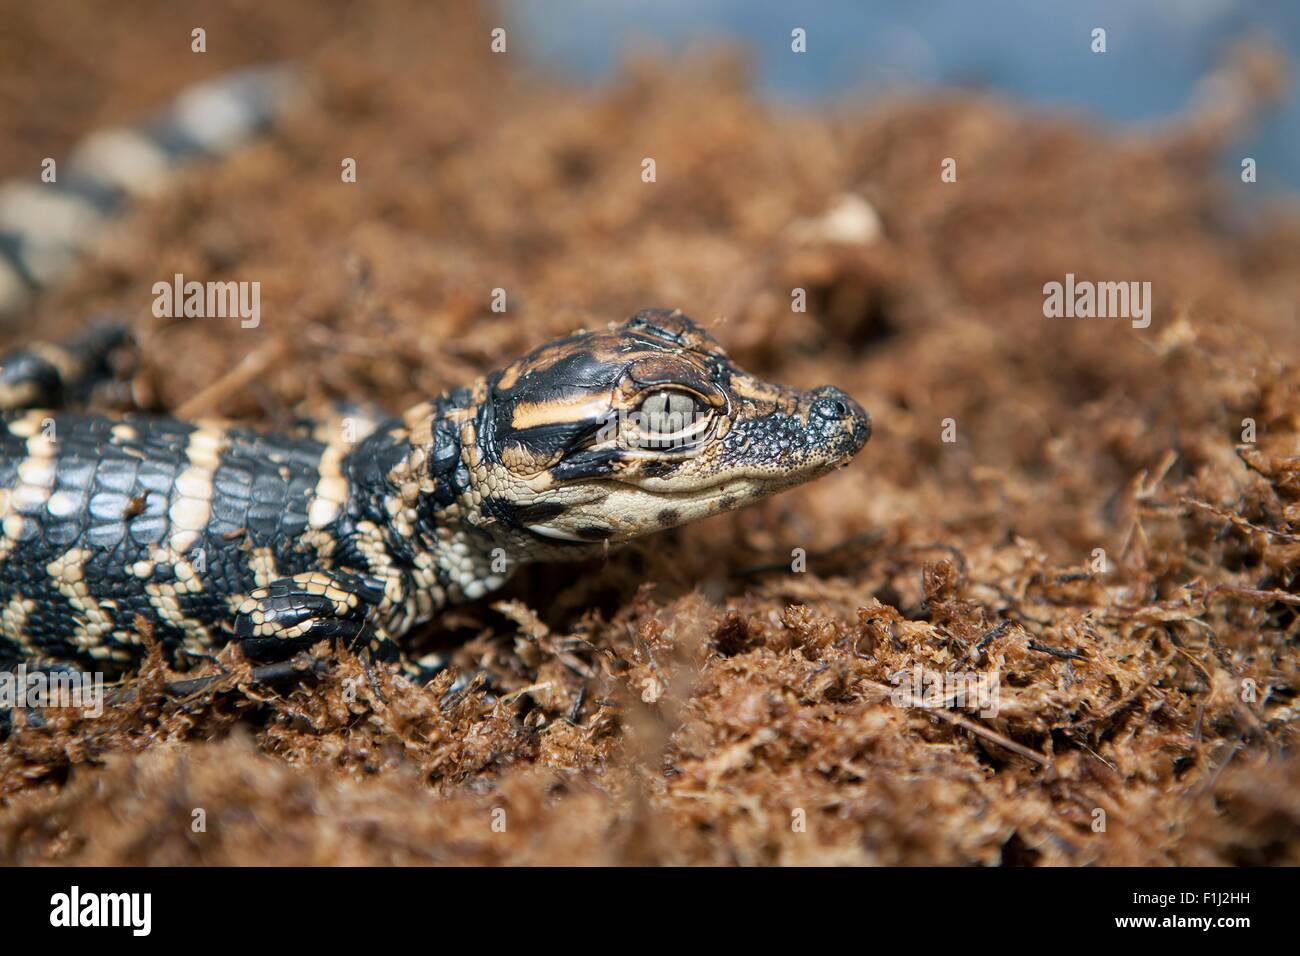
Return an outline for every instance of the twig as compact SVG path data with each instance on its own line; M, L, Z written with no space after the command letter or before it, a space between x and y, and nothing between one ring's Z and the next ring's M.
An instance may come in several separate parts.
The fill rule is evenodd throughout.
M212 413L224 399L246 387L259 378L273 362L285 355L288 351L286 340L280 337L276 337L247 355L232 369L213 383L177 406L174 413L179 419L193 418Z
M1004 619L984 634L975 646L976 652L983 652L984 648L995 639L1004 635L1015 623Z
M1277 602L1300 606L1300 595L1277 590L1265 590L1229 585L1218 585L1205 592L1206 597L1221 593L1231 595L1265 604Z
M926 707L909 696L907 705L931 714L938 718L965 729L1019 755L1031 760L1044 767L1051 767L1050 758L964 716L946 709ZM870 680L864 682L892 697L898 689Z
M1180 502L1208 511L1239 528L1243 527L1254 531L1275 536L1290 541L1300 541L1300 535L1268 528L1254 523L1238 515L1227 512L1206 502L1184 496L1180 496Z
M580 726L579 719L581 715L581 711L586 698L587 690L587 683L584 681L580 686L573 705L567 718L567 722L571 725L576 727Z
M536 690L548 689L552 686L552 682L547 681L528 686L507 694L498 699L498 703L504 704L509 702L518 697Z
M1088 657L1080 652L1071 650L1062 650L1043 645L1035 641L1031 640L1026 645L1029 650L1045 653L1058 658L1083 661L1089 661Z
M280 662L254 668L249 672L248 681L253 683L270 684L296 677L306 676L321 677L329 670L325 662L317 660L304 667L295 665L293 661ZM218 674L167 682L163 686L163 691L171 696L187 697L202 693L233 676L232 672L224 671ZM130 702L139 696L139 686L123 687L113 698L114 705Z

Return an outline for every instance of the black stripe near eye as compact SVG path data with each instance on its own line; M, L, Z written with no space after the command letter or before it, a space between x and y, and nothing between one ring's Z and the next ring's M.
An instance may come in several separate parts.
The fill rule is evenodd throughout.
M556 502L536 502L525 505L513 506L512 511L513 517L520 523L533 523L542 522L558 516L567 510L563 504Z
M532 426L524 429L512 430L509 435L509 442L524 446L543 457L549 457L572 447L583 438L591 427L589 423L581 422L574 423L562 422Z
M585 430L574 436L569 446L571 452L587 451L596 445L604 442L617 433L609 430L616 425L617 420L615 415L611 415L601 420L588 424Z
M613 464L619 458L620 450L616 448L605 449L581 452L571 455L552 469L551 474L557 480L576 480L603 476L611 473Z

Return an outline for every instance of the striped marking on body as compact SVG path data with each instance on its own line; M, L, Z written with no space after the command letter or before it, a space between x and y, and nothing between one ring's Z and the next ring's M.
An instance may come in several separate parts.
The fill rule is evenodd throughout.
M51 501L57 474L57 444L46 436L43 425L48 415L36 410L9 423L8 430L14 437L24 438L26 455L17 465L17 481L11 489L0 489L0 526L3 530L3 536L0 540L0 561L5 558L22 542L27 531L26 515L33 515L44 510ZM65 513L71 504L60 499L54 503L54 514Z
M33 659L40 656L39 650L32 642L26 631L26 627L29 616L36 608L36 601L19 596L10 599L0 611L0 622L3 626L4 635L13 642L24 659Z
M76 616L71 641L81 652L95 659L130 660L131 654L125 647L115 647L107 639L112 635L124 642L130 641L127 630L115 634L116 625L113 616L105 610L91 592L85 578L85 565L91 556L91 551L74 547L52 561L44 568L60 594L67 599Z
M322 453L317 466L319 476L308 506L308 524L311 529L322 529L333 523L343 511L347 504L349 496L349 483L342 473L342 461L353 446L336 441L326 446Z
M210 422L201 422L189 435L185 454L188 464L178 475L174 483L168 511L169 527L169 549L179 555L186 555L205 534L211 519L215 476L220 463L220 455L229 445L226 428Z
M211 633L203 622L185 614L180 601L184 596L203 593L202 577L191 562L182 557L174 557L170 562L175 580L146 583L145 588L151 605L161 622L179 631L184 635L182 644L189 651L202 651L212 646Z

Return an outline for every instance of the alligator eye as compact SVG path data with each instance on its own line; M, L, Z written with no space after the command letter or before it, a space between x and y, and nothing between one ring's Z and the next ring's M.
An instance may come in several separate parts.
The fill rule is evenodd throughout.
M633 446L658 452L683 450L694 446L710 431L714 418L713 411L701 400L689 393L678 389L665 388L649 393L629 418L633 429L623 435Z
M642 427L650 434L662 436L676 434L694 423L697 414L701 409L699 403L691 396L680 391L664 390L650 394L642 403L640 407Z

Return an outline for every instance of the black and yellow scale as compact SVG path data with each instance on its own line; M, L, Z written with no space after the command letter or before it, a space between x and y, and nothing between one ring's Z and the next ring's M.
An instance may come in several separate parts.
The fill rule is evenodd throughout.
M830 386L804 391L769 384L737 368L715 340L679 311L649 310L617 326L554 340L491 375L414 407L401 416L296 434L271 434L233 424L138 414L110 417L71 411L109 370L112 352L130 344L127 329L97 325L73 343L33 345L0 359L0 666L63 667L122 673L140 661L148 633L161 642L176 667L234 639L254 658L279 658L326 637L367 649L374 658L408 665L395 642L449 603L473 600L501 586L520 565L533 561L586 558L617 542L735 508L847 464L869 438L871 420L850 397Z

